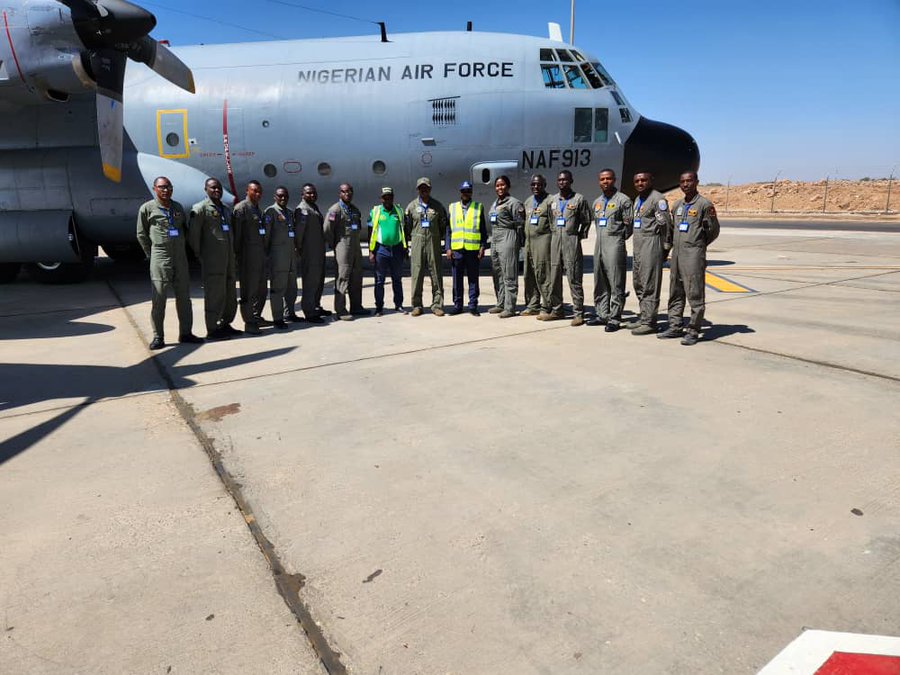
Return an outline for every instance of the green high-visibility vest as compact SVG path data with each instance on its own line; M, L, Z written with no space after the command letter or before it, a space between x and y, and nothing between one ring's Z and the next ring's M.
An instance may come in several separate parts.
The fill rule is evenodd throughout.
M464 217L461 202L456 202L450 205L449 216L452 234L451 239L451 250L464 250L478 251L481 247L481 236L480 227L482 208L480 203L471 201Z
M369 248L374 251L376 243L382 243L380 240L380 231L379 224L382 217L386 212L382 205L378 205L373 209L372 224L372 231ZM393 208L393 213L397 216L400 238L400 242L404 248L408 248L405 237L404 218L404 211L396 204Z

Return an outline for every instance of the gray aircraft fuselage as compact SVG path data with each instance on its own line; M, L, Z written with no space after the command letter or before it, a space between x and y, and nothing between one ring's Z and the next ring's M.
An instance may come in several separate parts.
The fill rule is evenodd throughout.
M476 199L492 200L494 179L503 173L511 177L513 194L525 196L531 174L544 174L553 193L557 173L566 168L574 174L574 188L590 196L597 191L596 173L610 166L630 185L630 171L654 170L659 189L675 187L679 171L698 168L699 153L693 139L680 129L640 117L596 59L572 46L545 38L479 32L440 32L390 35L390 43L367 37L192 46L172 50L194 72L197 94L186 93L141 64L129 63L124 88L125 143L121 183L109 182L100 172L94 95L83 77L72 76L66 6L45 0L13 3L2 12L9 39L0 40L0 113L9 123L0 126L0 262L63 261L72 236L102 244L133 241L135 211L150 195L149 186L156 175L167 175L175 185L174 198L187 206L203 198L204 179L219 177L227 191L240 198L249 179L261 180L266 203L277 185L287 185L296 204L302 183L316 183L322 207L336 201L339 183L353 183L356 203L364 210L376 202L381 186L392 185L401 203L413 197L416 178L430 176L435 197L447 203L456 199L460 181L473 181ZM61 97L54 85L73 94Z

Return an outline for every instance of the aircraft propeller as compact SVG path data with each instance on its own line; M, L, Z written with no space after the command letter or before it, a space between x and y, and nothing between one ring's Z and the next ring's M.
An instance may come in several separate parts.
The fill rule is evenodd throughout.
M81 53L82 64L97 82L97 121L103 171L106 177L116 182L121 180L123 128L123 86L127 58L147 65L158 74L186 91L195 92L193 75L189 68L164 45L149 37L149 32L156 26L156 19L150 12L125 0L59 0L70 9L74 27L79 38L88 51Z

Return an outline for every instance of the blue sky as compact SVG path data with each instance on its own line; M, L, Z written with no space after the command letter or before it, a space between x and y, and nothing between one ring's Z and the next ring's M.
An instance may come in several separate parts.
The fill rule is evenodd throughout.
M702 151L701 180L742 182L771 179L780 169L782 177L798 179L881 177L900 169L900 0L819 0L669 3L658 0L631 3L577 0L575 44L598 56L640 114L683 127L696 138ZM212 0L141 2L158 17L157 38L170 40L172 45L356 35L378 31L369 21L386 21L389 32L464 29L467 20L473 20L475 30L547 35L547 21L559 22L567 39L570 1L475 2L471 0L437 3L400 1L381 4L348 0ZM355 20L300 8L303 6L363 19Z

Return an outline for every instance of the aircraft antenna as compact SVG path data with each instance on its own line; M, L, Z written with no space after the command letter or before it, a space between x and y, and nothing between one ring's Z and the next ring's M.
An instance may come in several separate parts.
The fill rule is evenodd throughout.
M575 0L571 0L570 25L570 44L574 45L575 18Z
M385 43L389 42L387 35L386 28L386 22L377 22L380 28L381 36L381 43Z
M473 28L473 22L471 21L467 21L466 31L468 32L472 32Z

